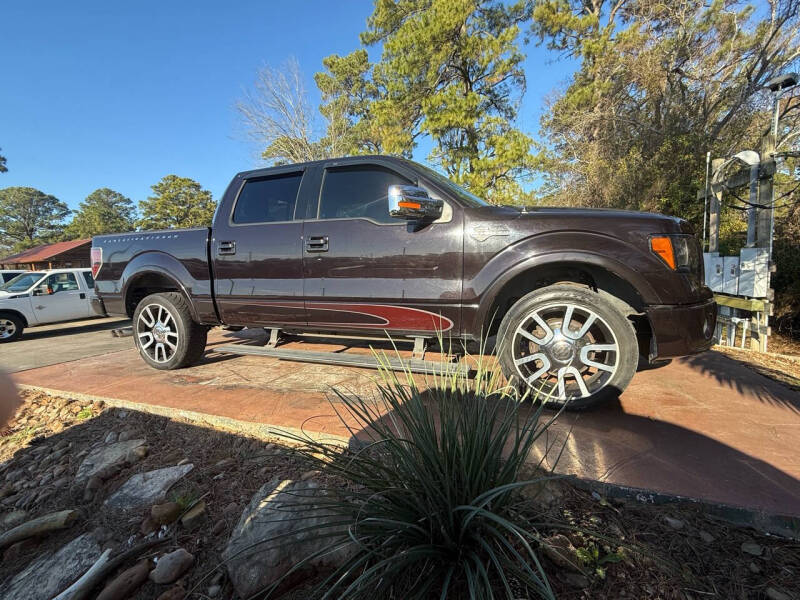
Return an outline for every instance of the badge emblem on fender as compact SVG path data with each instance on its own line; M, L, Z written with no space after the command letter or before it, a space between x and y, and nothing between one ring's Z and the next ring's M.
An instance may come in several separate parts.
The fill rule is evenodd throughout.
M470 230L470 236L478 242L482 242L494 236L508 236L510 232L507 226L501 223L480 223L472 226Z

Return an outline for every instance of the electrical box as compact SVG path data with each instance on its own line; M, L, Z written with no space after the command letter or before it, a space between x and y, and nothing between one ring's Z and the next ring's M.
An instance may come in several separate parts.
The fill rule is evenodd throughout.
M711 259L719 256L719 252L703 252L704 278L704 282L706 286L711 287L711 278L713 267Z
M740 261L739 257L731 257L727 256L723 258L723 286L722 293L730 295L738 295L739 273L739 265Z
M738 295L756 298L765 298L768 294L769 264L769 250L766 248L743 248L740 253Z
M708 271L708 285L714 292L721 293L723 292L724 275L724 258L717 255L715 257L713 254L709 256Z

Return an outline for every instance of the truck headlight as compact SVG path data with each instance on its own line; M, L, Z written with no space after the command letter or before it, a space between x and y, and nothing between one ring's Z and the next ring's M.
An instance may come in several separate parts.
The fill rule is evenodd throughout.
M659 235L650 237L650 250L655 254L672 270L687 273L695 273L699 267L699 259L700 253L696 238L692 235L682 234L675 234L671 235Z

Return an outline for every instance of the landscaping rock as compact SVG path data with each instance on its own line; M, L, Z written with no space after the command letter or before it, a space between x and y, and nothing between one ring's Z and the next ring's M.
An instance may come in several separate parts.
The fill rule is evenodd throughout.
M154 569L150 572L149 577L154 583L161 584L166 584L174 582L186 572L191 567L194 562L194 556L183 548L179 548L173 552L164 555L159 558Z
M118 435L117 433L113 431L109 431L106 436L103 443L110 444L118 441Z
M149 450L148 446L139 446L129 451L126 457L126 461L131 464L143 459L147 456Z
M221 586L216 584L211 586L210 586L207 591L207 595L212 598L216 597L219 593L221 590Z
M123 600L133 594L147 579L150 572L150 566L148 560L142 560L132 567L124 571L103 588L95 600Z
M123 442L117 442L106 446L102 446L90 452L84 459L79 467L75 477L76 484L81 484L102 471L115 466L123 466L127 461L129 453L133 450L144 445L145 439L137 439Z
M222 520L217 521L210 532L214 536L218 536L222 534L227 529L227 525L224 519L220 519Z
M709 533L705 531L701 531L700 530L699 535L702 541L706 543L711 543L715 541L715 540L714 536Z
M576 549L568 538L560 533L543 540L542 548L545 555L560 567L569 569L576 572L582 572Z
M769 600L792 600L791 596L776 589L769 586L766 591L766 595Z
M125 482L105 503L106 507L124 510L130 510L137 509L163 501L170 487L193 469L192 463L181 466L168 467L134 475Z
M153 505L151 508L150 515L154 522L159 525L167 525L177 520L183 510L177 502L168 502L166 503Z
M187 511L181 518L181 523L185 528L190 530L200 525L205 517L206 505L204 501L200 501Z
M141 534L146 536L160 528L159 525L148 515L142 522L140 526L140 530Z
M672 529L679 530L683 529L684 525L685 525L684 521L667 516L664 516L664 520L666 524L672 528Z
M99 545L90 534L83 534L64 546L54 553L37 559L26 568L0 587L0 598L7 598L17 600L40 600L44 598L51 598L61 592L86 571L100 556L101 550Z
M254 495L242 514L223 553L226 569L236 591L242 597L249 597L279 579L294 565L330 543L332 538L315 539L315 534L306 528L333 530L326 527L335 517L328 515L324 509L317 509L317 499L325 495L316 481L273 480L265 485ZM308 562L304 571L311 572L340 566L353 549L347 548L332 554L327 554ZM282 541L278 544L267 543L277 538Z
M3 552L2 559L4 563L6 563L14 561L37 548L40 540L34 537L35 538L29 538L15 543L10 546Z
M135 433L129 430L125 430L121 432L120 433L118 437L118 441L122 442L123 441L127 441L133 439Z
M24 522L28 517L28 513L25 511L19 510L15 510L5 514L0 517L0 526L3 530L12 528Z
M186 592L184 588L180 585L176 585L168 589L158 596L157 600L182 600L185 598Z
M754 542L744 542L741 546L742 552L749 554L753 556L761 556L763 552L763 548L761 545Z

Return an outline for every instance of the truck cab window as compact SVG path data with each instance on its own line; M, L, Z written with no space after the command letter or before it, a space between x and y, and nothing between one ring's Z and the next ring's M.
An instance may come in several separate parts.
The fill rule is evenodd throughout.
M394 184L407 185L414 183L409 180L388 169L374 165L333 168L326 170L323 182L319 212L319 219L356 218L365 218L380 223L397 224L399 220L389 217L387 192L389 186Z
M57 273L49 276L47 279L47 287L52 290L53 293L78 290L78 283L73 273Z
M83 271L83 276L89 289L93 289L95 287L94 280L94 279L91 273L87 271L85 271L84 273Z
M232 221L236 224L266 223L292 221L294 217L296 202L302 176L302 172L298 172L247 180L239 194L234 208Z

